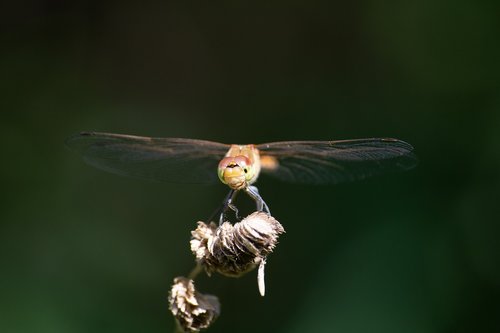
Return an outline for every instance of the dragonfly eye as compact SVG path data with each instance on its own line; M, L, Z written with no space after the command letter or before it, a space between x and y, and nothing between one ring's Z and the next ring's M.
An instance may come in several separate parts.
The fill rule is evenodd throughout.
M239 179L238 181L244 181L248 182L252 180L255 174L254 169L252 163L248 157L240 155L235 157L226 157L219 162L218 173L219 177L222 182L226 184L230 182L231 178L233 182Z
M251 164L251 161L245 156L236 156L234 159L234 163L235 163L242 168L245 169Z

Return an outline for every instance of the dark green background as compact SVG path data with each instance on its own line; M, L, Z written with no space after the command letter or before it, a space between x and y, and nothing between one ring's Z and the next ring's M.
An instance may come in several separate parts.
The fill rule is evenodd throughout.
M92 130L151 136L200 138L228 143L256 143L283 140L326 140L371 137L397 137L413 144L421 164L411 172L386 176L357 183L320 187L284 184L262 177L258 188L287 232L268 261L266 298L258 296L255 271L240 279L201 277L197 282L200 291L217 295L222 303L222 313L211 332L397 332L500 332L500 183L500 86L499 9L495 2L422 0L401 2L285 1L256 3L247 1L109 1L14 1L0 8L1 34L0 72L1 193L0 214L0 331L4 333L47 332L171 332L174 324L167 308L166 296L173 277L187 273L194 263L188 244L191 229L220 203L227 190L222 184L213 187L151 183L109 175L86 165L63 145L64 139L77 131Z

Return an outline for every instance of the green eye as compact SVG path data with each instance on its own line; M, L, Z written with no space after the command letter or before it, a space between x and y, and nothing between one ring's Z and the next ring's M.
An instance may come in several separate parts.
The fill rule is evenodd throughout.
M248 166L244 168L243 169L245 175L245 179L248 181L250 181L253 177L254 173L252 168L249 166Z

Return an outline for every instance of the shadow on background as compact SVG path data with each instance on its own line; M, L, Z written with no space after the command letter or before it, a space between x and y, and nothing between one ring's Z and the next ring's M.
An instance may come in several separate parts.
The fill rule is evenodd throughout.
M168 2L100 1L20 1L0 9L2 48L0 55L1 82L2 190L0 217L0 332L170 332L174 324L167 308L166 296L174 276L187 274L194 262L187 243L196 221L205 219L224 197L227 188L150 183L117 177L88 167L62 144L66 137L83 129L151 136L200 138L228 143L257 143L281 140L326 140L368 137L396 137L414 144L421 163L414 171L331 187L285 185L262 177L258 188L287 232L266 266L268 293L264 299L258 295L255 271L240 279L205 277L197 281L200 291L220 296L223 313L211 330L215 332L489 332L499 331L499 213L500 121L498 21L494 4L465 1L386 3L276 2L272 4Z

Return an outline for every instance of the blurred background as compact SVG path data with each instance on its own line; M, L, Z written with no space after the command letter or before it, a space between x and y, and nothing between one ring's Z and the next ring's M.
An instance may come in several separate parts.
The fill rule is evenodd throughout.
M151 183L108 174L88 166L64 145L64 139L78 131L92 130L149 136L198 138L228 143L258 143L283 140L328 140L373 137L395 137L412 143L421 163L415 170L354 183L320 187L284 184L261 176L259 190L286 231L267 265L267 296L259 297L255 271L237 280L216 275L197 279L198 290L219 296L223 312L209 332L500 332L500 201L500 60L498 3L466 0L383 2L282 1L260 4L243 1L202 2L188 1L73 1L50 0L10 2L0 5L1 38L0 65L0 135L2 140L0 222L0 331L5 333L50 332L172 332L175 323L168 309L167 294L174 276L187 274L195 263L187 242L197 221L206 219L227 193L226 187Z

